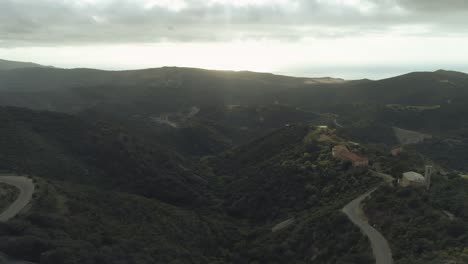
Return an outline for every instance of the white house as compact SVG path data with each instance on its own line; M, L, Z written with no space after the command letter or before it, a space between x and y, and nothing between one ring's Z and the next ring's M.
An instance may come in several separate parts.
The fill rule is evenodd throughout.
M425 186L426 182L425 177L422 175L418 173L411 171L409 172L407 172L403 173L403 177L399 180L399 184L404 187L411 186Z

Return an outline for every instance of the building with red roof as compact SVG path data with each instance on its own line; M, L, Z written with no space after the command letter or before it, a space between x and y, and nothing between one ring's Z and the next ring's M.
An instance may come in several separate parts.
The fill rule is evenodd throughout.
M332 150L332 156L336 158L345 161L350 161L355 167L360 166L368 166L369 162L367 158L363 157L360 156L350 151L349 151L347 147L343 145L337 145L339 146L335 146Z

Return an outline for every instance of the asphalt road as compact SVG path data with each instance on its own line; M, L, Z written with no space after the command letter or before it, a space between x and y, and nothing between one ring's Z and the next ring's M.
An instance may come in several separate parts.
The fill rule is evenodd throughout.
M374 255L376 259L376 264L393 264L393 262L390 248L386 240L378 231L368 224L360 204L362 201L373 193L377 189L373 189L352 201L343 208L343 211L353 223L359 227L365 235L367 235L370 241ZM30 178L19 176L0 176L0 182L15 186L21 191L16 201L11 204L0 216L0 221L5 222L19 214L31 200L34 192L34 184ZM13 264L16 263L25 263L27 262L15 261L7 258L7 257L0 254L0 264L5 263Z
M343 128L343 126L342 125L338 123L337 119L334 119L334 124L338 127Z
M391 250L387 241L376 229L369 225L361 206L362 201L371 195L377 188L375 188L352 201L348 204L342 210L355 225L359 227L364 234L368 237L373 251L374 256L376 260L376 264L392 264L393 262Z
M34 192L34 184L32 180L26 177L20 176L0 176L0 182L7 184L12 185L16 187L21 191L16 201L11 204L4 212L0 214L0 222L5 222L19 214L31 200ZM33 263L13 259L5 255L0 252L0 264L31 264Z
M13 202L4 212L0 214L0 222L5 222L17 215L31 200L34 192L34 184L32 180L26 177L20 176L0 176L0 182L7 184L12 185L16 187L21 191L16 201Z

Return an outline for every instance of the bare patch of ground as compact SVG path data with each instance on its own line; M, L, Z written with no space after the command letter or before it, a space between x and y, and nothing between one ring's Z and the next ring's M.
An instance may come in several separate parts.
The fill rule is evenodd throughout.
M295 222L294 218L292 218L287 220L286 220L276 225L272 228L272 232L276 232L280 230L284 229L290 226Z
M183 111L171 113L164 113L159 116L156 116L150 117L151 120L157 123L170 126L170 127L177 128L191 118L195 116L200 112L200 108L195 106L194 106L189 109L184 111Z
M415 144L420 143L427 139L431 139L432 135L422 133L415 131L407 130L395 127L393 127L394 132L398 140L402 145Z

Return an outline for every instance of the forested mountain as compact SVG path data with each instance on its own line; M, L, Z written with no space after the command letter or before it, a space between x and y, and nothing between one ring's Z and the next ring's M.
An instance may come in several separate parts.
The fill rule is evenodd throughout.
M31 68L0 72L0 104L64 112L75 113L91 109L119 114L158 115L162 113L176 112L195 107L202 109L211 107L271 105L276 103L306 110L333 112L342 105L358 103L388 105L404 109L453 111L450 109L466 103L468 99L468 75L463 73L444 71L413 73L383 80L375 81L366 80L354 81L326 78L296 78L262 73L215 71L185 68L167 67L163 68L129 71L103 71L88 69Z
M461 135L468 126L465 106L468 102L468 74L446 71L412 73L383 80L375 81L366 80L350 81L328 78L296 78L263 73L216 71L186 68L165 67L164 68L128 71L104 71L88 69L31 68L0 72L0 104L44 110L64 112L119 122L123 126L130 129L138 128L139 132L167 136L171 146L191 154L212 154L233 145L251 140L265 132L289 123L318 120L324 121L320 115L330 112L325 121L329 122L336 118L349 127L379 127L388 129L393 126L439 134ZM205 145L180 144L184 138L196 138L206 143Z
M106 107L114 105L136 108L140 111L159 111L178 110L182 107L213 105L239 105L273 103L277 101L281 102L284 92L303 87L328 86L344 82L343 80L327 79L297 78L260 73L246 72L211 71L198 69L167 67L163 68L129 71L103 71L88 69L73 69L69 70L52 68L22 69L0 73L0 90L2 94L2 104L68 112L74 112L93 107Z
M1 169L34 175L38 189L32 210L24 216L0 226L0 251L16 257L42 263L72 263L76 260L88 263L114 263L115 259L123 259L130 263L161 263L176 260L180 263L205 262L232 263L284 261L293 258L298 262L311 258L326 263L362 261L367 264L372 259L365 240L338 210L351 198L375 183L376 179L361 170L351 169L337 161L331 160L330 143L319 143L314 133L316 127L305 125L292 125L271 133L258 140L234 149L218 156L206 157L194 163L192 159L185 160L169 150L137 138L109 124L94 124L71 115L4 107L0 113L2 125L0 130L2 141L0 152ZM284 230L272 232L270 228L288 218L293 218L296 224ZM309 166L319 160L321 165L313 169ZM287 245L282 241L289 236Z
M206 186L205 180L185 169L189 163L182 157L152 142L137 138L118 127L104 123L91 123L76 117L63 114L48 112L36 112L19 108L0 107L1 134L0 169L4 171L10 171L76 183L97 185L105 189L125 191L176 203L196 204L202 200L201 193Z
M357 84L347 91L346 96L351 96L350 100L354 101L387 104L398 104L414 106L425 106L446 104L449 101L456 101L461 98L465 97L465 101L468 94L468 74L450 71L439 70L434 72L416 72L382 80Z

